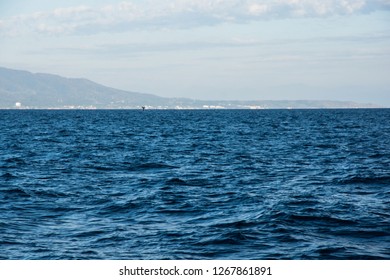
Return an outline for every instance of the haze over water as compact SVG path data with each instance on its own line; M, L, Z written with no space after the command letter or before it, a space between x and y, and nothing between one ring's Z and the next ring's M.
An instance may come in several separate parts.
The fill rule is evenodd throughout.
M0 111L0 231L0 259L390 259L390 253L390 110L384 109L360 110L222 110L168 111L140 110L115 111L103 110L92 111L6 110Z

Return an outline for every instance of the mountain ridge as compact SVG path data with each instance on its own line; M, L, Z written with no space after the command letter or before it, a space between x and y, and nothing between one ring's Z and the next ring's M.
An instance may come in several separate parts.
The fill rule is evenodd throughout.
M249 100L245 101L231 100L200 100L185 98L167 98L152 94L121 90L105 86L84 78L68 78L53 74L41 73L34 73L23 70L17 70L0 67L0 108L5 109L19 108L32 109L132 109L144 107L154 109L255 109L304 108L380 108L379 105L359 103L348 101L316 100Z

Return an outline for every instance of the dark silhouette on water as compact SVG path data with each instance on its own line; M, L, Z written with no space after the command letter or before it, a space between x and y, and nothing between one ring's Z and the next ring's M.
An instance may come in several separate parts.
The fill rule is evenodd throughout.
M142 106L142 110L145 111L146 107L144 106Z

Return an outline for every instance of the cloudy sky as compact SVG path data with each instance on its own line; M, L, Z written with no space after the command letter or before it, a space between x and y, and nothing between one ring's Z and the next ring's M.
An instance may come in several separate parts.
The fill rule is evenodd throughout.
M350 100L376 103L390 106L390 0L168 0L151 1L147 0L120 1L110 0L0 0L0 66L16 69L57 74L68 77L83 77L115 88L155 94L168 97L187 97L201 99L317 99Z

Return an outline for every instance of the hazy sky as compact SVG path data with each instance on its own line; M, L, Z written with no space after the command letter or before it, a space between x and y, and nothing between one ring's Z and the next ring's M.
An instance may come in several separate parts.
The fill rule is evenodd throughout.
M57 74L68 77L82 77L116 88L155 94L168 97L188 97L201 99L322 99L366 101L390 106L390 0L168 0L149 1L145 0L122 1L104 0L0 0L0 66L17 69Z

